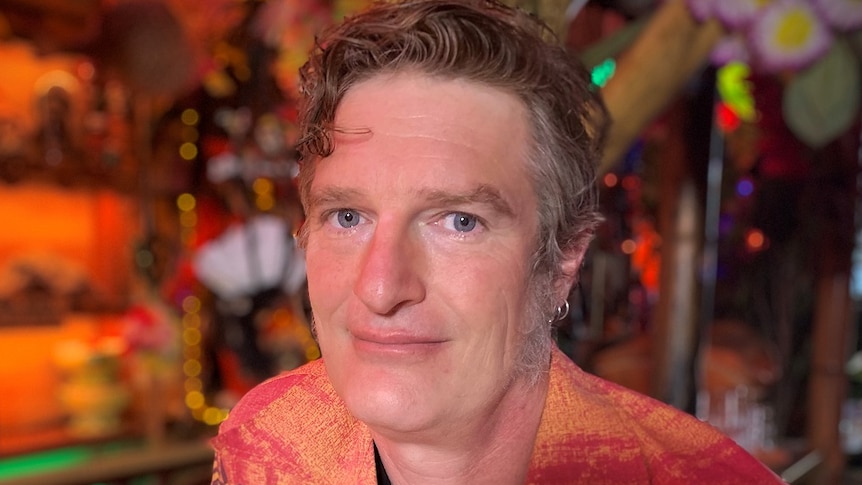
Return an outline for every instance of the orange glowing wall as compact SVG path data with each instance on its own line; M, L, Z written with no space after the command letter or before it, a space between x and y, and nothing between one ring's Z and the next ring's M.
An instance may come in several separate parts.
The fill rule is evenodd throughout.
M29 184L25 185L0 186L0 275L7 265L18 259L44 256L82 267L87 273L95 291L112 301L121 300L128 295L131 276L134 238L138 230L138 219L132 203L127 199L109 190L66 190L49 185Z
M101 189L71 190L45 184L19 184L8 186L0 185L0 282L10 263L34 255L79 266L85 270L96 294L107 303L106 308L118 308L131 292L133 264L133 245L139 231L138 220L133 202L111 191ZM58 425L62 420L62 412L57 401L58 375L54 367L53 353L58 343L65 339L95 339L117 320L116 315L100 313L58 315L58 323L34 326L18 325L6 318L0 330L0 453L10 436L23 436Z

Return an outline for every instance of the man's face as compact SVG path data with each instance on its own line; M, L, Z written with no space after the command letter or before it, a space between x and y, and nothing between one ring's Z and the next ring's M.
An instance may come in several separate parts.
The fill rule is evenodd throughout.
M331 382L352 413L378 431L435 431L460 422L473 422L488 416L519 375L515 369L522 343L529 300L530 262L537 230L537 203L525 162L529 139L526 109L516 97L497 89L465 81L442 80L418 74L374 77L350 89L336 112L333 155L318 161L309 194L307 256L308 283L317 332Z

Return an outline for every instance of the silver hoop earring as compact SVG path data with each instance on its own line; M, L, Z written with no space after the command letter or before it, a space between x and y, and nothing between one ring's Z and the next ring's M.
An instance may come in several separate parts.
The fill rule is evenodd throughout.
M559 316L557 317L557 321L565 319L569 314L570 310L570 305L568 301L569 300L565 300L563 305L562 308L558 307L559 312Z
M570 303L566 300L561 306L557 306L551 319L548 320L548 324L562 320L567 317L570 311Z

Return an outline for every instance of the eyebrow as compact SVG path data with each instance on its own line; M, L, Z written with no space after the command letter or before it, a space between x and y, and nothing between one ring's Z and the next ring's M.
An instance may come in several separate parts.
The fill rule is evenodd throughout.
M355 189L339 187L329 187L321 190L315 194L310 194L308 204L309 212L311 212L320 205L336 206L345 205L350 205L350 202L355 200L361 196L361 192Z
M419 191L420 196L428 200L444 206L472 204L482 204L490 206L491 208L502 215L513 217L515 213L511 205L507 202L498 189L492 186L485 184L480 184L470 191L463 193L453 193L446 191L431 189L424 189Z
M454 193L446 190L430 189L419 189L417 193L418 197L442 206L452 206L472 204L482 204L490 206L493 210L505 216L514 217L515 212L512 207L495 187L485 184L480 184L471 190L461 193ZM309 201L309 213L320 205L335 206L348 206L355 203L357 199L362 198L362 192L356 189L340 187L329 187L321 190L317 193L310 196Z

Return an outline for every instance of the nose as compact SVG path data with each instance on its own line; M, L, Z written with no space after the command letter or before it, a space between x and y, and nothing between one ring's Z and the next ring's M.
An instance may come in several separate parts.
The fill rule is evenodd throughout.
M359 272L353 291L368 309L379 315L390 315L402 308L422 301L425 296L425 287L422 275L423 262L421 245L408 231L400 229L384 222L378 223L363 255Z

